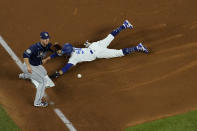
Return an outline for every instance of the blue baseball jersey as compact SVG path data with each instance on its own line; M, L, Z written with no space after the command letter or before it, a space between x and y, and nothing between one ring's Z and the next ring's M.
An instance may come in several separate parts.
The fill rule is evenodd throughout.
M47 52L50 51L52 51L50 47L53 45L50 43L45 47L42 46L40 42L37 42L39 43L34 44L31 46L24 52L23 57L24 58L29 58L29 61L31 65L35 66L42 65L42 61L43 57L45 57Z

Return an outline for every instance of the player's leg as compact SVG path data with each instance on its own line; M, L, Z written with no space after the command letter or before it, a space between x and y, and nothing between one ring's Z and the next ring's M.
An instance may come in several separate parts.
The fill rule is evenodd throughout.
M103 48L99 48L95 53L96 53L96 57L99 58L108 58L121 57L126 55L137 51L141 51L145 53L148 53L149 52L147 48L144 47L142 43L137 44L139 45L130 48L126 48L118 50L114 49Z
M40 71L39 66L32 66L32 73L31 78L35 80L39 83L36 89L36 91L37 89L35 98L34 102L34 106L39 106L44 107L48 106L48 103L44 102L42 102L42 99L44 95L45 89L46 84L45 75L44 73Z
M35 98L34 102L34 106L36 106L41 107L39 106L44 107L48 106L48 103L42 101L42 99L44 95L45 90L46 88L45 87L46 83L44 78L40 78L39 84L37 88L35 89L37 89Z
M97 54L95 54L97 58L111 58L120 57L124 56L123 52L120 48L120 50L114 49L103 48L102 50L101 47L99 51L98 49L95 53Z
M31 79L31 74L27 71L27 67L25 63L23 64L24 68L24 72L19 74L19 78L22 79ZM46 69L42 66L41 65L37 67L40 67L36 69L40 71L38 72L40 72L46 76L47 74L47 73Z
M144 47L142 43L139 43L138 45L134 47L126 48L122 49L124 55L126 55L132 53L136 51L141 51L145 53L149 53L148 49Z
M132 26L131 23L127 20L125 20L123 24L119 27L111 32L111 35L115 36L114 37L119 34L122 30L129 28L132 29L133 28L133 24Z
M98 46L102 47L102 48L107 48L110 44L112 42L112 40L114 40L114 36L110 34L105 38L103 40L101 40L95 43L95 44L98 44ZM93 44L94 44L94 43Z
M133 27L128 20L125 20L123 24L119 27L114 30L104 39L100 41L99 40L99 44L103 47L107 48L110 44L114 38L116 36L123 30L128 28L132 29Z
M47 74L47 72L45 68L41 65L39 65L38 67L39 71L43 74L42 75L46 76Z
M30 79L30 76L27 70L27 67L25 63L23 65L24 72L19 74L18 78L19 77L21 79Z
M25 73L21 73L17 76L21 79L28 79L30 78L26 77Z

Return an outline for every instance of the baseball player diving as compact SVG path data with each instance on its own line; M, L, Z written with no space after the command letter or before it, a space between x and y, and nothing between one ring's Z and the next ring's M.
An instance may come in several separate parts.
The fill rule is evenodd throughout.
M51 79L57 78L61 75L62 75L66 72L72 67L76 65L77 63L93 61L94 60L97 58L110 58L121 57L134 52L139 51L146 53L148 53L149 52L147 48L144 47L142 43L140 43L136 46L135 47L119 49L120 50L115 49L111 49L107 48L115 37L122 31L126 29L132 29L133 27L128 20L125 20L123 24L119 27L111 32L107 37L102 40L95 42L91 43L87 42L85 44L86 48L76 48L72 46L72 45L68 43L64 44L62 49L60 50L59 50L45 59L43 60L46 62L51 59L56 58L54 57L65 55L70 56L67 64L60 70L51 75L50 76Z
M52 44L48 41L50 41L50 37L48 32L41 32L40 35L40 42L37 43L32 45L23 53L24 63L24 72L20 74L19 73L19 78L24 79L28 79L36 81L37 83L36 89L37 89L35 98L34 102L34 106L39 107L47 107L49 103L42 101L45 91L46 86L47 87L48 82L52 82L49 77L48 78L47 72L43 66L41 65L44 64L43 58L45 57L47 52L49 51L54 52L51 48Z

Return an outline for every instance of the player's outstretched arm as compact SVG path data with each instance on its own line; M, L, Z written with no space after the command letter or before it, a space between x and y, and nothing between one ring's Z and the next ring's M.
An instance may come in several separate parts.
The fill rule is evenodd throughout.
M49 76L52 80L53 79L57 78L61 75L62 75L70 69L73 65L74 64L68 63L59 71L57 71L53 74Z
M61 54L61 50L57 50L56 52L44 59L42 61L43 64L47 63L48 61L58 56L63 56Z

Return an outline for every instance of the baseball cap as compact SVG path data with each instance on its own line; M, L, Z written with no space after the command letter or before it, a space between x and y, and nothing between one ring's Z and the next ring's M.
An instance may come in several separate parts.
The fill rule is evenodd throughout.
M41 32L40 35L41 40L42 39L46 39L50 38L49 33L47 32Z

